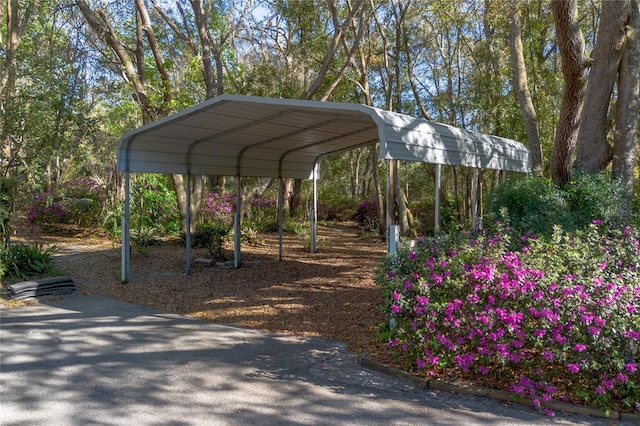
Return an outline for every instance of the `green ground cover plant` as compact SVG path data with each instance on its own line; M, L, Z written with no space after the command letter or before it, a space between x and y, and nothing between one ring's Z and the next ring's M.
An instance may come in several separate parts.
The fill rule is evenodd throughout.
M378 271L376 280L385 292L387 302L384 308L391 320L383 326L388 341L408 369L435 378L463 377L508 389L516 399L527 398L551 415L552 411L544 408L545 401L558 400L588 404L607 410L640 411L640 241L638 231L632 227L612 228L597 219L584 230L568 233L557 227L549 238L531 236L522 238L521 249L513 250L509 229L479 230L459 235L422 240L415 249L387 258Z
M11 243L4 249L0 249L0 277L9 281L17 281L38 276L42 276L56 272L56 268L53 259L53 255L57 252L58 248L56 245L46 246L36 243L32 244L16 243Z

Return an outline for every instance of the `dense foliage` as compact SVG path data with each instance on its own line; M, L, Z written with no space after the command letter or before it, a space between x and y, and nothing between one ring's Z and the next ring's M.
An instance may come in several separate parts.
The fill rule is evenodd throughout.
M538 408L551 399L584 402L606 409L640 410L640 242L638 232L632 228L610 229L598 222L571 236L558 228L550 239L527 237L525 246L519 251L509 251L509 233L490 233L482 229L458 238L446 237L421 241L416 249L388 258L380 270L377 279L385 292L391 324L387 329L389 344L398 350L410 368L432 377L471 376L488 384L504 386L516 397L531 399Z
M56 269L53 259L53 255L57 252L57 246L44 246L36 243L34 244L14 243L9 245L6 249L0 249L0 278L5 278L12 281L54 273Z
M533 176L508 181L498 186L492 195L487 210L496 218L501 219L506 218L515 232L522 235L552 235L555 226L559 226L566 231L570 232L586 228L595 217L608 225L619 227L637 219L639 211L635 208L630 212L627 206L631 203L625 202L625 198L630 196L627 189L622 182L612 179L609 172L577 176L563 188L554 185L550 179Z
M621 225L615 210L595 199L608 195L616 197L616 185L593 186L598 177L580 179L570 188L559 190L544 179L533 178L509 183L498 189L494 202L505 220L487 228L423 239L412 249L407 249L387 258L378 271L376 279L386 295L384 308L391 320L382 327L389 343L407 368L434 378L462 377L509 390L515 398L528 398L539 408L552 399L593 405L605 409L640 411L640 232L632 226ZM604 214L605 219L594 219L584 225L584 209L592 214Z
M58 224L72 224L83 226L97 225L102 215L102 207L107 197L105 188L97 184L94 180L86 178L78 178L55 187L50 187L43 191L37 191L22 198L22 205L27 207L26 224L32 226Z
M355 211L353 218L357 222L359 226L367 230L377 230L380 226L378 218L378 204L376 200L370 199L360 203L356 206Z
M9 243L11 236L11 225L10 221L14 206L15 186L15 182L8 179L0 178L0 248L6 248Z

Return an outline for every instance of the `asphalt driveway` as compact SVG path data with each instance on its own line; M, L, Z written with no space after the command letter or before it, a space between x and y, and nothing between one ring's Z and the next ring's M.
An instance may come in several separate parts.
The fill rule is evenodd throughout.
M0 310L0 425L11 425L337 425L538 425L609 425L622 423L589 417L557 415L553 418L543 416L529 408L476 396L457 395L416 388L380 373L363 368L342 344L319 338L304 338L275 334L205 322L99 296L75 296L61 300L20 308Z

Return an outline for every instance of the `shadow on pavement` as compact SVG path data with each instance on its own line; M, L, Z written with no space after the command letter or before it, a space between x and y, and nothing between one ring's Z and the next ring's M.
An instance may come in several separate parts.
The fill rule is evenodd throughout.
M0 424L130 425L273 424L378 424L475 425L612 424L593 418L565 417L549 418L523 407L472 396L458 396L419 389L381 374L363 369L342 344L319 338L299 338L204 322L98 296L76 296L43 304L0 311L0 380L2 406Z

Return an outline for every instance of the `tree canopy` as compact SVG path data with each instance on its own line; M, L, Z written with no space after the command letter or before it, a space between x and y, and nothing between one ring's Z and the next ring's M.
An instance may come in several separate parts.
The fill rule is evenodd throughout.
M48 187L73 176L98 176L118 189L113 164L117 140L126 131L222 93L230 93L362 103L521 141L529 145L536 172L564 185L576 173L590 173L610 169L632 189L637 177L639 46L639 0L580 2L574 0L396 1L333 0L327 1L261 0L138 0L131 2L84 0L2 0L0 12L0 137L2 141L0 176L19 177L31 187ZM330 158L323 166L333 179L322 184L321 192L351 199L382 199L383 167L372 149L366 148ZM433 189L436 168L426 165L402 165L396 172L403 183L395 191L400 222L410 226L412 212L428 209L424 194ZM471 216L471 170L446 168L442 190L443 206L460 218ZM192 209L197 214L204 177L186 183L177 175L173 182L184 215L187 189L194 192ZM496 173L481 173L482 184L491 188L499 180ZM300 192L299 181L287 187L293 203Z

